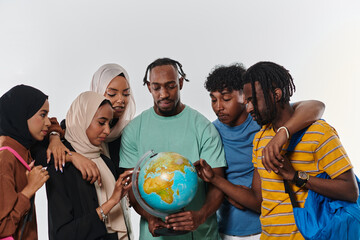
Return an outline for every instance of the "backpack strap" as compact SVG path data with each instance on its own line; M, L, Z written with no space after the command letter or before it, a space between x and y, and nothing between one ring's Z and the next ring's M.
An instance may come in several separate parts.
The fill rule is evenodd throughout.
M1 147L0 150L0 151L3 150L7 150L11 152L25 167L28 171L31 171L31 169L24 159L18 154L15 150L8 146L3 146L5 147Z
M294 134L293 135L290 141L289 145L287 149L287 152L289 152L293 151L296 146L301 140L306 131L307 131L308 127L305 128L299 131ZM283 182L284 182L285 192L289 194L290 200L293 208L299 207L299 206L295 198L295 195L287 180L284 179Z

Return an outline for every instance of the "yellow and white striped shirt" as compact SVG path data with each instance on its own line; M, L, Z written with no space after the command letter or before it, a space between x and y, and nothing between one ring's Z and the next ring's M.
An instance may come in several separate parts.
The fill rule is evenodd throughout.
M293 211L289 196L285 191L283 181L281 177L273 172L269 173L266 171L262 163L262 150L275 135L272 125L266 125L255 135L253 153L253 163L259 174L261 179L262 189L262 197L263 199L260 219L262 226L261 240L284 239L304 239L297 228L293 215ZM315 176L325 171L333 179L352 168L351 163L338 137L336 130L322 120L318 120L308 128L302 139L297 145L292 153L288 156L295 170L299 170L307 172L310 176ZM301 189L292 184L291 185L296 195L296 199L301 207L303 207L307 196L307 189ZM287 143L284 148L282 153L285 153L289 143Z

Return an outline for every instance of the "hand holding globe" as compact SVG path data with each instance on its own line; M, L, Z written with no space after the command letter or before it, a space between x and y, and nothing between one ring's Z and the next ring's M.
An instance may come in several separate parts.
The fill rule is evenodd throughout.
M165 152L155 153L152 151L148 151L138 162L135 168L132 176L134 196L142 208L152 215L163 218L172 213L179 212L191 202L197 191L197 186L198 182L196 170L191 162L180 154L171 152ZM157 234L166 235L182 234L183 232L176 231L169 229L165 229L156 232Z

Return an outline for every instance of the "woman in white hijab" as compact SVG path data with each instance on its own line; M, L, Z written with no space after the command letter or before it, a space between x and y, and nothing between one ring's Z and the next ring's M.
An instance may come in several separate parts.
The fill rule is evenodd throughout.
M109 101L103 96L97 93L88 91L81 94L74 100L66 116L65 146L70 149L88 158L96 164L102 177L102 182L101 187L98 183L92 184L82 178L81 173L69 162L65 164L63 173L61 173L52 166L48 168L51 180L47 184L47 191L49 211L49 239L81 240L102 239L129 239L122 208L119 202L128 191L131 185L130 180L131 171L126 171L116 180L116 168L112 161L104 154L103 143L110 134L110 122L113 117L113 110Z

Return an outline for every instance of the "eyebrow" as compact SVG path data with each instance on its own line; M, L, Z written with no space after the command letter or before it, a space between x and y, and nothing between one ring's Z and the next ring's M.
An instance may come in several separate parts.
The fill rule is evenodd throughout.
M48 113L50 111L43 109L42 108L41 112L46 113Z

